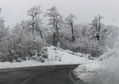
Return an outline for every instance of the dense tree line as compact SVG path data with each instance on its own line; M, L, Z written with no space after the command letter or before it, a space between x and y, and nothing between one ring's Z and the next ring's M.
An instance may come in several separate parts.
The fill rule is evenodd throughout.
M11 61L11 62L15 60L15 61L26 60L26 58L29 58L37 54L39 57L41 53L43 47L52 45L60 48L67 49L71 50L75 52L79 52L87 54L90 54L91 56L98 57L105 52L108 48L112 48L116 39L118 34L117 32L118 28L114 26L102 24L102 20L104 20L103 16L97 15L90 23L86 24L81 24L77 22L76 21L76 16L72 14L68 14L70 15L66 17L64 17L58 12L57 8L53 6L44 12L45 11L42 11L40 6L36 6L34 7L33 7L27 11L27 14L30 18L26 20L21 21L21 22L16 24L13 28L10 28L5 26L3 18L0 18L0 61Z

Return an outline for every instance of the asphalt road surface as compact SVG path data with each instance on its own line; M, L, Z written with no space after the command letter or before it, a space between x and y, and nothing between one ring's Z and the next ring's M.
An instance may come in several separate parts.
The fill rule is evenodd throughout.
M12 69L8 69L0 70L0 84L85 84L80 80L75 78L75 76L71 73L73 69L77 66L79 65L58 65L56 66L42 66L34 67L24 68Z

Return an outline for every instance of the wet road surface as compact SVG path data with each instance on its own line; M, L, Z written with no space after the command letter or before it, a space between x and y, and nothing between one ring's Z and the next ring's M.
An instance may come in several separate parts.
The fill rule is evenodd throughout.
M34 67L24 68L14 69L10 69L0 70L0 84L84 84L81 80L77 79L75 79L75 77L71 74L73 73L71 73L73 69L77 67L79 65L59 65L57 66L44 66Z

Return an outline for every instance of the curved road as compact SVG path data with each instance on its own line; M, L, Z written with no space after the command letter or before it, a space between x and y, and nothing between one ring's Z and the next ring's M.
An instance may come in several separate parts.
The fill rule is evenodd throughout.
M8 69L0 70L0 84L84 84L81 80L75 79L75 78L71 72L74 68L78 66L79 65L59 65L55 66L42 66L34 67L24 68L12 69Z

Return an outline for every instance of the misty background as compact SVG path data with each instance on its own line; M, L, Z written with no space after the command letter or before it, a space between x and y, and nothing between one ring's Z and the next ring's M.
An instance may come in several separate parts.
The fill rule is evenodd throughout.
M111 24L119 27L118 20L119 22L119 13L118 9L119 11L119 7L118 5L119 1L117 0L0 0L0 7L2 8L2 12L1 14L5 21L6 25L8 25L12 26L24 19L28 18L27 14L27 10L34 6L39 5L40 5L43 11L44 11L48 8L54 6L56 6L61 14L64 16L66 16L71 13L72 13L78 17L80 23L87 23L91 21L95 16L96 15L100 14L100 15L104 17L104 23L108 25Z
M100 66L104 66L103 72L98 75L98 73L92 82L91 80L91 84L117 84L119 83L118 79L119 73L118 71L119 69L117 65L119 64L119 59L118 55L119 47L118 49L119 43L119 23L118 25L119 20L118 15L119 17L119 11L118 0L0 0L0 8L2 9L0 15L0 63L8 62L11 63L16 63L20 62L21 63L25 61L29 61L33 61L42 63L47 62L48 59L49 61L49 51L45 48L47 47L54 46L55 51L56 50L60 48L63 51L67 50L71 50L72 55L78 52L83 53L78 56L91 60L94 60L99 59L99 61L103 64ZM62 61L63 57L62 59L59 54L58 57L55 52L53 56L57 56L58 61ZM70 58L65 60L68 60L73 58L67 57ZM109 62L105 62L106 59ZM115 44L116 46L118 48L115 48ZM107 59L109 58L110 60Z

